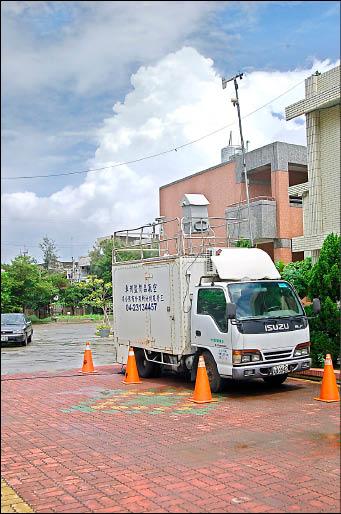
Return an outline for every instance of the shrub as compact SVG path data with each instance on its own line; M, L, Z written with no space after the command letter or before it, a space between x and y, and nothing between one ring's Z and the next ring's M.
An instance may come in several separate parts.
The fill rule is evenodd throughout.
M340 354L340 312L337 304L332 301L330 297L321 300L321 310L318 316L313 316L313 311L311 306L305 307L306 314L310 317L309 321L310 329L310 337L312 344L312 351L313 365L317 365L318 358L317 355L322 352L324 358L327 353L331 353L333 362L335 365ZM323 345L325 342L325 348Z
M336 365L340 350L338 341L329 337L325 332L316 331L311 334L311 350L312 366L314 367L323 368L326 354L330 353L332 358L333 364Z
M311 262L311 258L307 258L302 261L292 262L284 266L281 273L282 278L292 284L300 297L303 298L308 295L308 291L311 272L312 265Z
M309 283L310 293L310 298L317 297L324 298L328 296L334 301L340 300L340 252L341 236L332 233L328 235L324 241L320 254L319 259L313 267L311 271Z

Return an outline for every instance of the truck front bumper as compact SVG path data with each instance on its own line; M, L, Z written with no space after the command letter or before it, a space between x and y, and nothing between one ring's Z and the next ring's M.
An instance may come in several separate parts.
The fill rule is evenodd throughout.
M312 359L308 358L301 359L292 361L285 361L273 363L263 362L256 365L238 366L234 366L232 369L232 378L237 380L252 378L260 378L272 375L272 368L279 366L284 365L288 366L288 371L289 373L306 370L311 367L311 360Z

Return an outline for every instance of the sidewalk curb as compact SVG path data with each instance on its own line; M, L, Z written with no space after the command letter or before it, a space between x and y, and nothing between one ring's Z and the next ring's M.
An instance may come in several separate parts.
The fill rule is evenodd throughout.
M295 373L295 372L290 374L290 376L297 378L308 379L316 381L321 381L323 377L323 372L324 370L320 368L311 368L308 370L299 372ZM341 381L340 376L340 370L335 370L334 368L334 371L336 378L337 383L340 384Z

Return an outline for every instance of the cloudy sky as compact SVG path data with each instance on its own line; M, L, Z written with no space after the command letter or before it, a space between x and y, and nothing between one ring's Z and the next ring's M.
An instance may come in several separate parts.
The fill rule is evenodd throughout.
M1 260L8 262L22 250L41 260L39 243L45 235L55 240L62 260L85 255L98 237L151 221L158 215L158 188L162 185L220 162L220 149L227 144L231 129L236 143L238 139L237 114L230 101L234 94L232 82L222 91L221 78L244 72L239 90L245 138L253 149L276 140L305 145L305 119L284 121L284 107L304 97L304 79L317 70L323 72L338 64L340 40L340 2L329 1L217 2L186 1L156 2L79 2L2 1L1 6L2 38L2 222ZM110 166L171 150L226 126L216 133L197 142L154 158L120 166ZM37 176L56 175L48 178L21 178ZM100 167L106 169L85 172Z

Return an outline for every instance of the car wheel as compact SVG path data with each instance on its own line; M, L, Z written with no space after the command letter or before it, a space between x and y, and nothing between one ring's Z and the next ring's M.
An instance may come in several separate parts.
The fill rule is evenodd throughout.
M212 355L209 351L204 351L202 354L204 357L206 369L210 385L211 391L211 392L216 393L220 391L221 389L222 383L222 379L218 372L216 363Z
M264 381L269 384L274 386L278 386L282 384L287 379L288 375L289 374L283 374L279 375L269 376L263 377L263 379Z
M158 376L161 370L161 365L148 361L145 357L144 351L139 348L134 348L136 363L139 375L142 378L147 378L154 377Z

